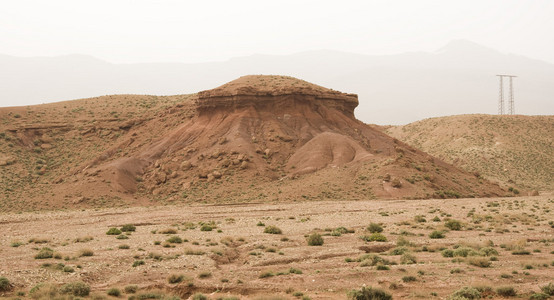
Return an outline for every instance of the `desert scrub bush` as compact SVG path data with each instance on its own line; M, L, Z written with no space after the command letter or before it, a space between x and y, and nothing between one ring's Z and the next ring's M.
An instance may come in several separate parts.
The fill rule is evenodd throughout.
M514 288L510 286L505 286L507 287L500 287L496 289L496 293L501 296L506 297L513 297L517 295L517 293Z
M113 227L114 228L110 228L106 233L106 235L119 235L123 232L117 228Z
M363 267L370 266L374 266L379 264L384 265L388 265L393 264L392 262L386 259L385 259L378 255L374 254L364 254L357 259L358 262L360 262L360 266Z
M423 215L417 215L414 217L414 221L420 223L425 223L427 221Z
M54 254L54 252L52 249L45 247L44 247L33 257L36 259L45 259L52 258Z
M204 255L205 253L204 251L200 250L195 250L190 248L186 248L188 249L185 249L185 255Z
M445 221L445 227L450 228L448 229L458 231L462 229L462 225L460 221L452 219Z
M137 292L138 288L138 286L136 285L127 285L129 286L125 286L124 291L125 293L129 294L133 294Z
M117 288L109 288L111 289L107 290L107 295L115 297L117 297L121 296L121 291Z
M409 250L408 248L404 247L397 247L389 251L389 255L394 255L392 256L398 255L402 255L408 252Z
M135 226L132 224L126 224L122 226L120 230L123 232L134 232L136 230L136 226Z
M381 225L376 223L370 223L370 225L365 229L371 233L379 233L383 231L383 229Z
M192 300L208 300L208 297L201 293L197 293L192 296Z
M429 236L432 239L441 239L445 237L444 233L442 231L438 231L436 230L432 232L431 232Z
M259 276L259 278L267 278L275 276L275 274L273 272L269 271L264 271L266 272L262 272Z
M212 276L211 272L205 271L203 272L202 272L198 274L198 278L202 279L209 278Z
M211 231L213 230L213 226L208 224L203 224L200 229L202 231Z
M63 294L68 294L79 297L83 297L88 296L90 292L90 288L86 283L82 282L75 282L73 283L69 283L64 285L60 288L60 292Z
M295 268L291 267L288 272L291 274L303 274L302 270Z
M19 246L23 245L23 243L19 241L12 241L10 244L11 247L19 247Z
M63 272L69 273L73 273L74 272L74 268L70 266L64 266L63 268Z
M310 246L320 246L324 244L324 242L323 238L320 234L316 233L314 233L307 237L307 244Z
M378 288L368 287L363 287L359 290L354 289L350 291L347 294L348 299L355 300L392 300L392 295L391 295L383 290Z
M365 235L360 237L361 239L367 242L375 241L380 242L386 242L387 240L387 238L383 235L380 233L373 233L370 235Z
M78 254L79 257L86 257L93 256L94 254L93 250L89 249L81 249Z
M173 236L169 238L165 241L169 243L174 243L175 245L175 243L179 244L183 242L183 239L181 237L177 236Z
M544 286L540 287L541 291L546 294L552 296L554 296L554 284L552 283L550 283Z
M527 250L523 249L519 249L512 251L512 254L515 255L528 255L532 254Z
M116 238L117 239L123 240L124 239L128 239L130 238L126 235L120 234L121 235L117 235Z
M88 242L94 239L92 236L87 236L83 237L79 237L74 240L74 243L83 243Z
M175 234L178 232L175 229L171 228L167 228L165 229L158 231L160 234Z
M5 277L0 277L0 292L6 292L11 290L12 286L8 279Z
M534 293L528 298L531 300L545 300L549 298L550 298L550 296L544 293Z
M133 262L132 267L137 267L141 265L143 265L146 263L142 260L137 260Z
M462 288L456 291L452 294L450 295L449 299L480 299L481 297L481 292L475 288L471 287L462 287Z
M55 284L51 284L40 283L31 288L29 292L29 296L34 299L51 299L55 298L58 294L58 288Z
M167 278L168 282L168 283L173 284L181 282L185 279L185 276L181 274L172 274Z
M454 250L453 251L453 256L455 257L459 257L478 256L479 254L479 253L473 249L468 247L460 247Z
M400 263L403 264L413 264L417 263L417 260L415 256L408 253L401 255Z
M279 228L275 226L271 225L264 227L264 233L273 234L282 234L282 230Z
M123 245L119 245L118 248L121 249L130 249L130 246L126 244L121 244Z
M491 247L484 247L479 250L479 253L484 256L489 256L498 255L498 251L495 249Z
M402 281L406 283L411 282L417 281L417 278L414 276L404 276L403 278L402 276Z
M441 255L444 257L454 257L454 251L450 249L445 249L441 251Z
M489 259L481 257L473 257L468 260L468 264L479 267L484 268L490 267L492 263L491 262Z

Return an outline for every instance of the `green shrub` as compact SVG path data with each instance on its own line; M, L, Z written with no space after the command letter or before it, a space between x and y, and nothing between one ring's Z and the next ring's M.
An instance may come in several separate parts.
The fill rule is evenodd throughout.
M402 255L400 260L401 264L415 264L417 261L415 256L408 253Z
M317 233L312 233L307 239L307 244L310 246L320 246L324 244L324 241L321 235Z
M70 294L74 296L83 297L88 296L90 292L90 288L86 283L80 282L76 282L72 283L69 283L64 285L60 288L60 292L63 294Z
M547 294L543 293L534 293L528 298L531 300L545 300L551 297Z
M111 296L118 297L121 295L121 291L119 289L115 288L112 288L107 291L107 295Z
M374 254L365 254L360 257L359 257L357 261L361 262L360 266L362 267L369 266L374 266L380 264L384 265L388 265L392 263L378 255Z
M444 257L454 257L454 251L450 249L445 249L441 251L441 255Z
M496 289L496 293L501 296L506 297L513 297L517 295L517 293L513 287L500 287Z
M175 243L179 244L183 242L182 238L178 236L173 236L166 240L169 243Z
M482 268L486 268L491 266L491 261L485 258L479 257L473 257L469 259L468 263L471 265L477 266Z
M54 254L53 250L49 248L45 247L44 247L33 257L36 259L43 259L52 258Z
M436 231L430 232L432 233L428 236L432 239L441 239L445 237L444 233L442 231L438 231L434 230Z
M137 260L133 262L132 267L136 267L142 265L143 265L146 263L142 260Z
M125 224L127 225L123 225L120 230L123 232L133 232L137 229L136 228L133 224Z
M10 290L11 290L12 286L8 279L5 277L0 277L0 292L6 292Z
M405 247L397 247L393 249L389 252L389 255L402 255L409 251L409 249Z
M90 249L81 249L79 252L78 256L81 257L89 257L94 255L94 252Z
M208 297L200 293L197 293L192 296L192 300L208 300Z
M382 226L376 223L370 223L370 225L365 229L372 233L379 233L383 231L383 230Z
M70 266L64 266L63 268L63 272L69 273L73 273L74 272L74 268Z
M173 284L181 282L184 280L185 276L181 274L171 274L168 278L168 283Z
M211 231L213 230L213 226L207 224L203 224L200 229L202 231Z
M427 221L426 220L424 216L420 215L416 215L414 218L414 222L415 221L419 223L423 223Z
M373 233L369 236L365 235L359 238L367 242L375 241L380 242L386 242L387 240L387 238L383 235L380 233Z
M530 252L527 250L523 249L520 249L512 251L512 254L515 255L530 255Z
M452 219L449 220L445 222L445 227L450 228L448 229L453 230L458 231L462 229L462 225L460 221Z
M479 254L474 249L467 247L460 247L456 249L453 252L454 257L462 257L475 256Z
M454 292L450 297L451 298L464 299L480 299L481 297L481 292L479 291L475 288L471 287L464 287Z
M552 296L554 296L554 284L552 283L550 283L544 286L540 287L541 291L546 294Z
M282 234L282 230L275 226L271 225L266 227L265 226L264 233L273 234Z
M137 292L138 288L138 286L136 285L128 285L127 287L126 285L124 289L125 293L129 294L133 294Z
M117 228L113 227L115 228L111 228L105 233L108 235L118 235L122 233L122 231Z
M294 274L303 274L302 270L290 267L292 268L289 269L289 273Z
M414 276L404 276L403 278L402 276L402 281L406 283L411 282L417 281L417 278Z
M498 255L498 251L495 249L491 247L484 247L479 250L479 251L481 255L485 256L489 256Z
M392 300L392 296L388 293L378 288L368 287L363 287L359 290L353 290L349 291L347 295L348 299L355 300Z

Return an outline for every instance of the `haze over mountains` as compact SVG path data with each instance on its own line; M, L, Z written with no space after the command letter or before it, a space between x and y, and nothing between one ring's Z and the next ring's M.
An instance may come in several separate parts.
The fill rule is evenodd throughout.
M516 113L531 115L554 114L554 64L521 56L502 53L465 40L456 40L433 53L416 52L391 55L367 55L330 51L312 51L286 55L255 55L237 58L226 61L194 64L169 63L114 64L84 55L73 55L54 57L36 57L26 58L0 55L0 106L18 106L112 94L144 94L167 95L192 93L217 86L245 74L280 74L294 76L324 86L338 90L358 94L360 104L355 113L357 118L367 123L383 124L403 124L430 117L459 114L480 113L497 114L498 82L496 74L508 73L519 76L514 80Z

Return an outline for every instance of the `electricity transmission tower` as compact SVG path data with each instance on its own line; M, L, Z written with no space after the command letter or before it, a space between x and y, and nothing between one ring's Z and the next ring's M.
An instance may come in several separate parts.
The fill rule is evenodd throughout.
M509 78L509 110L509 114L512 115L515 113L514 101L513 86L513 78L518 76L510 75L495 75L498 76L500 81L499 90L498 115L503 115L505 114L505 110L504 93L503 78Z

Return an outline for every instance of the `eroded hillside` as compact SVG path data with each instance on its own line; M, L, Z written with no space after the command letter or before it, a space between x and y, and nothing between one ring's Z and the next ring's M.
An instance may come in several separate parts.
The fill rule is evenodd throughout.
M185 202L233 203L244 201L255 202L332 199L343 200L359 200L377 198L408 198L496 196L506 194L500 187L411 147L354 118L354 110L358 103L357 96L332 90L290 77L280 76L245 76L215 89L188 96L110 96L29 107L5 108L0 110L2 162L2 210L25 210L96 206L109 206Z
M554 116L488 115L463 115L428 119L402 126L395 126L387 129L386 133L441 159L472 172L477 172L486 178L502 183L504 186L530 190L554 190Z

